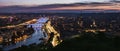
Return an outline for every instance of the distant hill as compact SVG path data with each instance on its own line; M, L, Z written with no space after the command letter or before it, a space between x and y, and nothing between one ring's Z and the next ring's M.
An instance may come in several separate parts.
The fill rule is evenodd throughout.
M71 13L69 12L74 13L91 13L96 12L94 13L103 12L120 12L120 8L119 10L120 7L119 6L115 6L115 8L113 8L114 4L110 3L98 3L95 2L91 3L80 3L66 4L57 4L43 5L30 7L20 6L10 6L0 7L0 13L52 13L50 12L54 13L58 12L56 13ZM109 8L103 8L105 7L111 7Z

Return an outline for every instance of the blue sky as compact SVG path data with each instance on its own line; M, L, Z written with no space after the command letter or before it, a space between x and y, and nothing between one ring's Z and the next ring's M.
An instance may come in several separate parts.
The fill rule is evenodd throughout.
M4 6L17 5L29 5L27 6L34 5L39 5L52 4L61 3L59 4L70 3L74 3L87 2L106 2L110 0L0 0L0 6Z

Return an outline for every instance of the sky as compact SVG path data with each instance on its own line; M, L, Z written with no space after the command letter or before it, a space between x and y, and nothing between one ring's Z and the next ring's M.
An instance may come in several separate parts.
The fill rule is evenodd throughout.
M8 12L12 13L10 12L16 12L14 13L19 12L34 12L49 11L61 11L62 9L62 11L66 10L73 11L82 10L87 11L85 10L92 11L98 11L111 10L115 10L120 11L120 0L0 0L0 13L7 13L5 12L10 13ZM58 4L58 5L49 5L50 4ZM95 2L100 2L98 3L93 3ZM40 5L45 5L43 6L38 6ZM10 7L5 7L7 6L12 6ZM79 3L80 4L75 4L75 3ZM27 9L26 8L26 6L28 6ZM60 4L62 4L64 5L59 5ZM23 7L24 5L25 7ZM85 4L82 4L83 3ZM71 5L68 5L69 4Z
M18 5L22 5L31 6L36 5L40 5L53 4L65 4L74 3L78 3L85 2L83 3L88 2L86 3L91 2L107 2L111 0L0 0L0 6L7 6Z

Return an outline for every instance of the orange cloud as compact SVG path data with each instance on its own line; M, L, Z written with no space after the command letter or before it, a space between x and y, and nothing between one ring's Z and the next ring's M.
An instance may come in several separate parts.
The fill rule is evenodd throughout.
M54 8L44 9L47 10L79 10L92 9L96 9L100 10L98 9L107 10L120 10L120 4L115 5L117 4L113 4L111 5L103 5L105 6L101 5L102 6L98 5L100 6L95 6L95 7L90 5L78 6L74 6L64 7Z

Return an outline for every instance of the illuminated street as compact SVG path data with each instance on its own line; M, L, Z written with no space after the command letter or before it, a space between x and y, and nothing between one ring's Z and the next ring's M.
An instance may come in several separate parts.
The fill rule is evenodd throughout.
M46 28L48 32L49 33L53 32L54 34L54 36L52 42L51 42L54 47L56 46L61 42L63 41L61 40L60 39L60 35L53 27L52 25L51 27L51 22L49 20L47 25L46 23Z
M33 19L26 22L22 23L21 23L17 25L13 25L2 27L0 27L1 28L13 28L18 26L31 24L31 22L36 22L38 20L35 19Z

